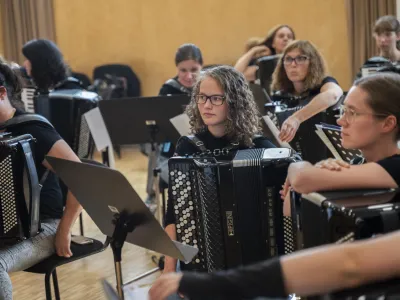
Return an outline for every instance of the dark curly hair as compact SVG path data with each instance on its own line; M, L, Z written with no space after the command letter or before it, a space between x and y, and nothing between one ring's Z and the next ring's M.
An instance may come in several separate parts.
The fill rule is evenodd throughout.
M206 131L207 127L203 121L196 102L196 96L199 92L202 81L206 78L212 78L217 82L224 92L228 106L228 115L226 123L226 133L229 139L233 142L237 142L248 147L253 146L253 137L261 132L259 112L252 93L246 80L242 73L229 66L218 66L213 68L207 69L201 72L197 81L194 85L190 103L186 108L186 112L190 120L191 131L196 134Z
M66 79L69 75L68 68L58 47L52 41L41 39L31 40L24 45L22 51L24 55L30 62L32 67L31 76L40 91L47 91L52 88L58 83Z

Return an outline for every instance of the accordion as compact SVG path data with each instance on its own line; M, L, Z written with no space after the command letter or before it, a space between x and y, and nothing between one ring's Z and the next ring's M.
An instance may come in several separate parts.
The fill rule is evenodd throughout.
M270 149L256 149L238 150L233 160L229 161L218 161L213 157L174 157L169 160L170 184L170 194L174 208L176 220L177 238L179 242L193 246L199 249L198 253L190 263L184 266L185 270L205 271L210 272L260 261L276 255L287 253L294 251L293 225L290 218L283 218L283 204L279 194L280 189L286 178L288 166L294 160L293 151L285 148L274 148Z
M391 189L382 189L380 190L354 190L314 193L302 195L301 214L304 247L308 248L330 243L340 244L357 240L371 238L378 235L397 230L400 228L400 198L397 190ZM333 300L340 299L352 300L365 299L400 299L400 279L392 279L381 282L369 284L326 295L307 297L307 299L329 299Z
M55 90L46 95L47 94L35 96L35 109L36 113L43 115L50 121L61 136L69 145L79 158L89 158L92 156L94 149L94 142L87 123L83 115L87 112L96 107L100 98L96 93L86 91L78 89L69 89L64 90Z
M0 245L14 243L29 238L33 237L40 232L40 219L39 215L40 201L40 194L41 188L38 179L32 150L34 145L34 140L31 135L23 135L14 137L7 133L1 133L0 136Z
M289 144L301 155L303 159L312 163L316 163L331 156L327 148L324 144L318 137L315 132L315 125L321 123L332 124L336 124L336 122L340 101L337 104L303 122L300 126L294 138ZM302 108L310 102L312 98L308 97L294 97L274 96L274 99L281 99L277 103L275 110L275 122L277 123L277 127L280 128L286 119Z
M368 238L396 230L400 229L400 202L400 195L396 189L382 189L380 190L353 190L313 193L302 195L301 210L301 219L303 235L303 243L305 248L317 246L330 243L343 243Z

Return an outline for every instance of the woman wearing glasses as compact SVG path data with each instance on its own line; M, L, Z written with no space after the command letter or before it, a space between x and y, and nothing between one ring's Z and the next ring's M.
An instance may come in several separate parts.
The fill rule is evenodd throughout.
M313 44L308 41L300 40L291 43L286 47L273 75L273 81L270 89L282 95L289 94L295 96L307 96L311 101L301 109L293 114L282 124L279 138L283 141L288 142L292 141L301 123L305 121L335 104L343 93L337 81L332 77L327 76L325 63L321 55Z
M220 159L232 159L232 150L251 148L268 148L275 147L267 138L261 137L254 138L260 131L260 120L257 107L251 92L244 76L233 68L228 66L220 66L203 71L194 86L191 101L187 107L186 112L190 119L191 128L197 141L201 141L207 150L220 152L226 154L215 158ZM165 222L165 230L172 240L176 240L176 231L174 210L171 197L169 197ZM192 155L201 151L190 138L181 138L177 146L175 156ZM176 258L166 257L163 273L175 272L177 264ZM179 264L183 270L184 264Z
M210 274L199 274L191 273L163 275L153 287L150 300L160 300L172 293L178 291L186 296L209 298L219 296L223 299L241 299L259 296L282 297L294 293L300 296L308 296L327 293L343 289L355 287L375 281L393 278L400 276L400 253L397 248L400 241L400 232L394 232L377 238L339 245L329 245L302 251L238 269ZM338 168L334 170L313 166L306 162L293 163L289 168L289 180L295 190L301 193L332 189L377 188L397 188L400 183L400 157L397 145L400 135L399 121L400 115L400 74L380 73L362 79L356 82L347 95L341 117L338 122L342 127L342 145L347 148L359 148L368 162L362 165Z

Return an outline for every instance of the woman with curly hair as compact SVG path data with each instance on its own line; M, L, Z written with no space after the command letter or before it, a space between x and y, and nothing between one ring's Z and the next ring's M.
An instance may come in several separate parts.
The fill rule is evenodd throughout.
M256 137L260 130L260 119L257 107L249 87L244 76L233 68L228 66L219 66L214 68L208 69L200 73L198 80L194 86L190 104L187 106L186 111L190 120L191 129L198 142L201 141L206 149L212 151L225 152L222 150L235 147L235 149L258 148L270 148L275 147L268 139L261 136ZM165 230L172 240L176 240L176 223L173 205L170 195L167 206L167 212L165 218ZM178 156L193 155L201 150L188 138L182 137L178 143L175 155ZM177 264L176 258L166 257L163 273L175 272ZM232 154L216 156L217 160L232 159ZM184 270L184 264L180 264L180 268Z
M337 81L332 77L327 76L326 66L323 58L317 49L311 42L303 40L298 40L291 43L286 47L273 74L273 81L270 89L281 94L289 94L293 96L305 96L311 99L304 107L293 114L282 124L279 138L285 142L289 142L293 140L300 124L337 103L338 99L343 93Z

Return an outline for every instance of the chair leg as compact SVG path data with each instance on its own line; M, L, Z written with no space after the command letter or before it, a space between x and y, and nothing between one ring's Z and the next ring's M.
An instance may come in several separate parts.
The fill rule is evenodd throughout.
M56 300L60 300L60 295L58 283L57 274L56 269L54 269L54 271L52 273L54 289L54 292Z
M79 214L80 229L80 235L83 236L84 236L84 232L83 219L83 213L81 212L80 216Z
M51 273L46 273L45 276L45 286L46 296L46 300L52 300L52 296L50 283L50 279Z

